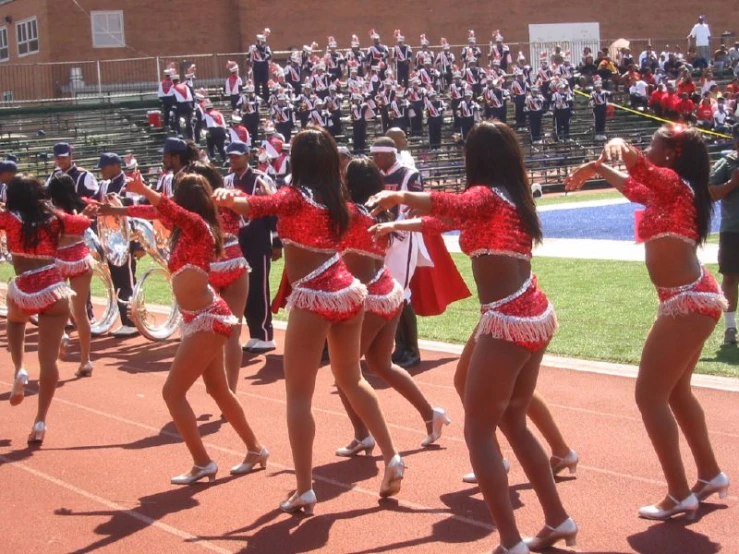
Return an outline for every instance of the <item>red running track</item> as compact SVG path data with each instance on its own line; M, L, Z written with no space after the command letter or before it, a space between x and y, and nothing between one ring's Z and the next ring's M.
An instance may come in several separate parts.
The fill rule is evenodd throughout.
M20 407L10 408L8 400L13 368L4 347L0 354L0 545L2 553L134 552L159 553L201 552L294 553L430 553L479 554L490 551L499 542L477 487L463 484L460 477L470 469L462 432L463 411L451 384L456 356L425 352L423 365L413 372L432 404L447 408L453 420L436 448L420 448L425 432L421 419L396 392L378 385L383 408L408 467L400 496L382 502L377 495L383 468L381 458L336 459L333 451L351 438L351 428L342 410L328 367L319 372L314 404L317 432L315 447L315 489L319 499L314 518L283 514L276 508L295 486L285 422L285 401L280 354L245 359L238 393L253 427L272 453L267 470L239 478L228 477L228 468L242 460L245 450L230 427L220 421L218 410L199 382L190 395L210 452L223 474L211 486L173 487L168 478L190 468L191 462L159 395L176 343L154 344L141 339L122 342L103 337L95 340L96 368L92 379L74 379L75 359L60 364L62 379L48 419L49 432L41 450L27 450L25 440L35 413L36 398L32 393ZM725 502L715 497L701 508L697 522L654 523L636 518L638 506L663 498L664 481L633 401L633 380L558 369L543 368L539 390L546 396L563 431L582 461L576 478L562 478L558 485L567 508L580 526L577 553L739 553L737 497L734 491ZM715 448L726 472L739 480L739 396L724 391L697 389L709 421ZM542 512L520 467L514 462L510 475L511 495L522 534L534 534L542 525ZM36 387L35 331L30 331L27 366ZM691 479L696 473L683 445ZM0 348L5 346L4 329L0 329ZM505 456L512 458L511 450L504 444Z

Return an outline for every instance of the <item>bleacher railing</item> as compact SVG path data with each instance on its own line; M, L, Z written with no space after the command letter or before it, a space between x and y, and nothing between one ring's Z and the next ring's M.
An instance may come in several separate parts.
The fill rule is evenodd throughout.
M247 66L246 53L232 53L181 55L105 60L42 63L0 64L0 106L14 106L25 103L70 102L78 103L108 101L115 102L127 99L152 99L156 97L156 87L164 69L173 62L183 77L190 64L197 64L196 86L214 89L222 88L227 77L226 64L229 60L237 61L245 74ZM543 51L550 57L557 45L561 46L562 53L570 52L573 66L581 62L583 49L588 46L594 53L603 48L609 49L610 56L615 56L617 52L613 46L616 40L574 40L576 41L507 43L514 61L521 52L536 70ZM670 39L648 38L628 39L629 46L636 57L650 42L657 53L678 45L682 52L688 52L687 40L683 37ZM281 63L287 59L290 52L280 51L274 53L275 62ZM724 41L731 42L734 37L717 37L712 45L712 52ZM464 45L451 45L452 52L458 57ZM479 45L487 56L490 45L480 41ZM440 44L430 47L435 54L441 49Z

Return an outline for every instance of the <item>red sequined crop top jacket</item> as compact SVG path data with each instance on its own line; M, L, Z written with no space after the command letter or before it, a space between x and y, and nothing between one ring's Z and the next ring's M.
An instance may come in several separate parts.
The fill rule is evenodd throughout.
M8 251L13 255L30 257L47 258L53 258L56 254L58 239L62 230L59 221L61 220L63 227L63 232L67 235L82 235L92 222L85 216L68 214L63 212L56 212L58 219L54 218L49 220L39 231L38 236L39 241L37 245L31 248L25 248L22 229L23 225L20 215L4 210L0 215L0 229L6 230Z
M643 217L639 225L639 234L646 241L669 236L679 238L693 244L697 244L699 237L697 222L697 212L694 200L694 192L688 183L682 180L677 173L670 169L656 166L647 160L645 156L640 155L637 163L629 171L630 175L623 187L622 193L627 199L645 206Z
M532 237L524 226L515 204L505 196L504 192L494 187L473 185L461 194L438 192L431 192L432 207L431 216L422 217L422 228L424 232L440 233L452 230L460 230L459 244L462 251L470 257L486 255L498 255L530 260L532 253Z
M218 209L221 220L221 227L225 239L229 234L234 237L238 236L240 229L245 226L246 220L244 217L228 208L219 207ZM245 197L246 195L243 191L236 189L232 189L236 197Z
M351 216L351 222L349 228L343 236L341 244L342 253L354 253L380 260L384 260L389 241L387 236L383 237L379 240L375 241L373 235L369 232L369 228L378 222L369 215L369 211L363 206L359 206L355 204L349 204Z
M180 235L176 245L170 253L168 264L168 269L173 276L183 269L197 269L207 274L210 270L210 265L215 257L215 241L209 226L202 217L183 208L169 198L162 196L160 202L156 207L149 205L136 205L127 207L126 214L131 217L146 219L159 219L170 231L176 227L180 229Z
M268 216L278 216L277 230L280 238L284 244L293 245L308 250L327 253L336 253L340 248L340 243L333 230L329 214L325 206L315 200L310 189L290 185L280 188L275 194L266 196L249 196L248 201L250 208L249 217L253 219Z

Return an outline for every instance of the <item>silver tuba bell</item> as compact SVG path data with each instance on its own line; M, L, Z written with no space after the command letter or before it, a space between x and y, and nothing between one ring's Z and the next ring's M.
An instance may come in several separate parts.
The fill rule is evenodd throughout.
M110 271L106 262L105 249L97 236L89 227L84 234L84 240L88 248L96 263L93 269L93 281L90 289L96 292L101 288L103 293L102 301L103 311L91 324L91 333L95 336L105 334L111 329L116 322L119 316L117 304L117 297ZM98 302L93 301L93 305ZM96 285L95 280L99 283Z

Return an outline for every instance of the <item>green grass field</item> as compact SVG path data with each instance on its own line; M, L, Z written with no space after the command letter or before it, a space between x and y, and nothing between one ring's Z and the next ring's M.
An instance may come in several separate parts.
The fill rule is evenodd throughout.
M637 364L645 337L656 315L657 298L643 263L545 258L534 258L534 271L538 274L541 285L556 307L561 327L549 347L550 354L579 358ZM466 342L479 317L479 306L476 296L453 304L441 317L419 318L419 334L426 339L455 343ZM739 377L739 348L721 348L723 325L722 321L705 347L698 369L700 373ZM475 292L469 259L461 254L452 254L470 289ZM167 301L164 285L158 285L147 291L147 297L159 304ZM282 273L282 262L274 263L271 275L272 293L276 292ZM11 276L12 270L6 263L0 267L0 277L5 281ZM138 276L153 264L147 256L139 265ZM285 319L285 312L280 312L277 319ZM716 266L708 266L713 273L717 273Z
M623 197L619 192L612 189L606 189L602 191L593 192L555 193L547 194L542 197L536 199L536 206L546 206L556 204L578 203L579 202L618 199Z

